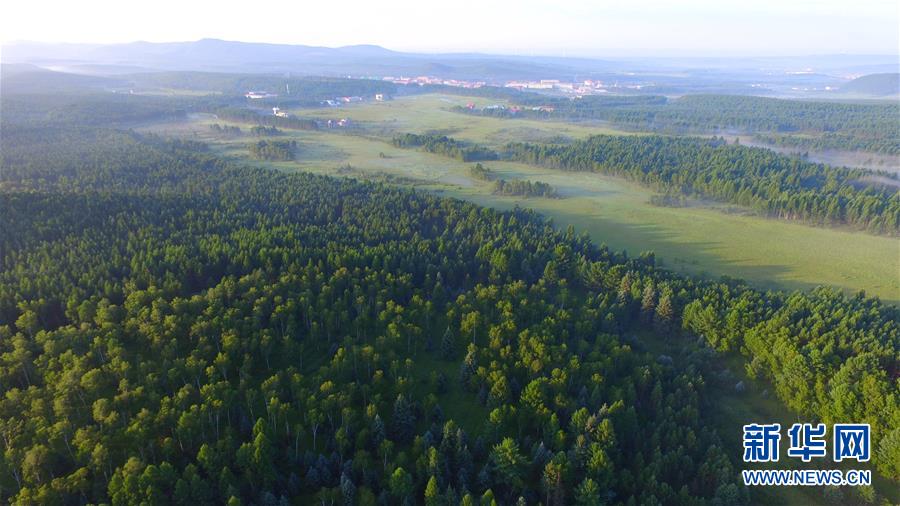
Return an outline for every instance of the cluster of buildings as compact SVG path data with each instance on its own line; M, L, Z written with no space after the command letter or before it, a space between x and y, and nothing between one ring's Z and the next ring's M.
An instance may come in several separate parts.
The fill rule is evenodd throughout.
M381 79L395 84L410 85L441 85L465 88L479 88L487 84L483 81L475 81L452 79L447 79L431 76L403 77L386 76Z
M636 84L620 85L619 83L607 84L600 80L586 79L582 81L566 81L558 79L524 80L516 80L508 81L501 85L489 84L484 81L475 81L451 79L444 79L439 77L431 76L405 77L386 76L381 79L395 84L408 85L441 85L465 88L480 88L486 86L499 86L521 90L536 90L553 91L570 95L589 95L606 93L618 89L640 90L644 85Z
M335 128L343 128L352 126L352 121L348 118L341 118L339 119L317 120L316 121L317 126L321 128L326 128L330 129ZM290 118L289 114L278 107L273 107L272 112L274 116L285 118Z
M535 81L526 81L518 80L505 82L504 87L522 90L554 90L565 94L576 95L587 95L607 93L612 89L620 88L635 89L640 89L642 85L633 85L621 86L617 83L609 85L599 80L588 79L578 82L568 82L555 79L544 79Z
M348 118L342 118L338 119L318 120L316 122L320 128L344 128L352 125L352 121ZM273 115L278 117L287 118L291 116L288 113L282 110L278 107L273 107L272 110Z
M343 97L337 97L333 99L329 99L321 101L321 106L338 107L345 104L359 103L365 101L365 98L361 96L345 96ZM389 98L387 95L380 93L374 95L374 100L379 102L388 100Z

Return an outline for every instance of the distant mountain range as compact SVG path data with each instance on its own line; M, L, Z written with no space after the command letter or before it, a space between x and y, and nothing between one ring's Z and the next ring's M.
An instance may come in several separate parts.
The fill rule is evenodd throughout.
M149 70L195 70L229 72L290 72L320 75L384 75L393 74L416 75L439 75L461 79L483 79L538 78L553 75L608 71L613 65L600 60L540 57L499 56L475 54L422 54L397 52L373 45L361 45L333 48L312 46L238 42L213 39L203 39L194 42L153 43L141 42L108 45L74 44L16 43L3 46L2 56L4 63L31 63L39 65L91 68L98 66L128 67L130 73L138 69Z
M824 55L790 58L653 58L605 59L463 53L429 54L399 52L372 45L361 45L332 48L300 45L237 42L214 39L203 39L191 42L154 43L144 42L105 45L20 42L4 45L0 57L5 64L26 63L68 72L109 76L139 72L188 70L216 72L369 77L430 75L450 79L477 80L496 84L509 80L559 79L564 80L598 79L615 83L636 85L632 89L674 95L686 93L732 93L790 95L843 87L848 82L845 76L875 73L895 73L900 71L896 56L872 55Z

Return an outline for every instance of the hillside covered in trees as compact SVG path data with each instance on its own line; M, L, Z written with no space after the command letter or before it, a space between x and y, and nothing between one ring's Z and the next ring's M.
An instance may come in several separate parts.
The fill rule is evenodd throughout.
M521 209L506 214L450 199L368 183L237 167L209 155L202 143L90 128L28 128L4 128L0 182L4 206L0 224L4 245L0 262L0 503L149 503L306 504L310 503L407 504L747 504L750 498L717 432L709 426L715 350L742 353L753 375L771 381L779 398L796 413L829 423L849 420L871 423L875 435L873 462L885 476L900 480L900 408L896 394L900 355L900 313L862 294L850 298L825 288L807 293L759 292L737 281L700 282L656 268L651 254L636 259L608 250ZM684 353L669 361L641 348L637 335L684 342ZM520 153L546 156L524 145Z
M854 79L840 87L840 92L877 96L895 96L900 95L900 74L896 73L878 73L860 76Z
M896 103L853 103L791 100L739 95L687 95L673 99L660 96L587 96L574 99L543 96L531 93L508 94L513 106L478 108L454 107L455 112L511 118L518 117L582 121L589 120L604 120L621 127L670 134L699 133L719 134L724 133L758 134L761 140L813 149L861 150L895 155L900 153L900 125L897 120L900 108Z

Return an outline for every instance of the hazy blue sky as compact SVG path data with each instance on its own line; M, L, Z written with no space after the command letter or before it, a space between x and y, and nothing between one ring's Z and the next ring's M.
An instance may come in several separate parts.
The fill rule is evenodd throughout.
M677 53L721 55L725 54L898 53L900 16L898 0L576 0L536 1L446 0L442 2L403 0L296 0L288 2L266 1L159 0L135 2L116 0L10 0L0 7L0 35L4 42L16 40L81 42L182 41L209 37L247 41L334 46L369 43L399 50L437 51L468 51L581 55Z

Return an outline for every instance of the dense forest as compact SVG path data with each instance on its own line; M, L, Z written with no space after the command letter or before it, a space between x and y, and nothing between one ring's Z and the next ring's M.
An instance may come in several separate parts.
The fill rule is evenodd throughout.
M900 154L900 105L886 102L869 103L818 102L735 95L688 95L674 99L657 96L587 96L573 99L525 93L508 97L514 105L480 108L454 107L456 112L499 117L518 117L575 120L604 120L621 127L664 133L730 133L759 134L759 140L820 149L860 150L895 155Z
M498 155L493 151L480 145L470 145L443 135L405 133L392 139L392 143L395 147L404 148L420 148L425 151L457 159L464 162L495 159Z
M112 125L129 127L142 122L181 119L190 111L198 111L218 101L216 99L190 98L190 99L106 93L86 93L80 94L62 93L50 95L21 94L9 93L4 89L0 105L3 111L3 125L9 127L20 125L32 128L38 126L54 127L107 126Z
M797 413L829 423L849 420L873 424L875 465L888 477L900 479L900 408L896 392L900 365L900 313L862 294L849 297L828 289L792 293L760 292L736 281L705 282L679 277L655 267L652 254L634 258L596 246L570 229L562 233L534 213L522 210L504 213L441 197L376 184L231 166L207 153L203 144L93 128L28 128L3 128L0 288L0 501L22 504L82 503L370 504L747 504L750 498L710 421L717 351L742 353L751 374L771 382L779 398ZM679 340L684 351L675 358L650 353L643 340Z
M506 147L504 156L513 160L567 170L593 171L606 173L637 181L661 191L701 196L748 207L768 216L826 224L844 224L876 233L896 235L900 230L900 202L895 188L863 185L860 180L871 172L860 169L832 167L778 154L766 149L729 144L722 138L703 139L657 136L617 136L599 135L565 145L513 143Z

